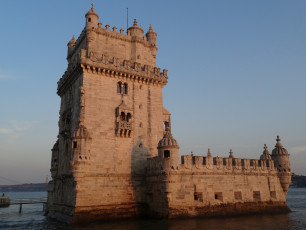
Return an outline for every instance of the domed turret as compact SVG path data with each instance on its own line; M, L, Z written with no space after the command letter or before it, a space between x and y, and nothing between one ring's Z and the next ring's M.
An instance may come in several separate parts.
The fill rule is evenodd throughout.
M156 41L157 34L153 29L151 25L150 25L149 29L146 34L147 39L150 43L152 46L156 46L157 44L157 39Z
M158 148L169 147L173 148L174 147L179 148L177 141L173 138L172 134L168 131L168 132L166 131L164 136L163 137L159 142L158 144Z
M95 10L94 9L93 3L91 9L87 12L85 16L86 20L86 29L91 28L89 29L97 28L98 21L99 17Z
M291 182L291 178L292 174L291 172L291 168L290 164L288 151L284 148L280 141L280 140L279 136L277 136L275 148L273 149L272 154L271 156L274 161L275 166L277 167L278 173L283 190L286 194L288 191L288 189Z
M264 144L264 149L263 153L260 157L260 160L271 160L271 156L267 148L267 146L268 145Z
M75 44L76 42L74 34L72 38L68 43L67 46L68 46L67 57L68 62L70 63L70 58L69 58L72 53L74 49Z
M179 146L177 141L172 136L170 127L171 126L167 127L166 128L163 138L159 141L157 149L158 149L158 155L161 161L162 159L163 161L164 169L169 167L178 165L179 161Z
M128 33L133 37L137 37L142 38L144 30L143 32L143 30L139 25L138 27L137 21L135 18L134 20L133 27L132 25L129 29L128 27Z

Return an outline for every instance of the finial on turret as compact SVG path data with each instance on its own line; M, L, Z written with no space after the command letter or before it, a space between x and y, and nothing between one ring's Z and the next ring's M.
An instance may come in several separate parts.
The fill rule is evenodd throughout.
M210 147L209 149L208 147L207 157L211 157Z
M265 144L264 143L264 147L263 147L266 152L267 149L267 145Z
M229 158L234 158L233 153L231 148L230 150L229 154L230 152Z
M282 140L279 138L279 137L278 135L276 140L277 142L275 146L275 147L280 148L284 147L283 146L280 141Z
M68 42L68 46L71 47L73 47L75 45L76 39L75 41L75 36L73 35L72 39Z
M133 25L136 26L137 26L137 20L135 18L134 21Z
M271 158L270 154L268 150L268 148L266 144L264 144L264 148L263 146L264 150L263 153L260 157L261 160L270 160Z
M94 3L91 3L91 9L94 9Z

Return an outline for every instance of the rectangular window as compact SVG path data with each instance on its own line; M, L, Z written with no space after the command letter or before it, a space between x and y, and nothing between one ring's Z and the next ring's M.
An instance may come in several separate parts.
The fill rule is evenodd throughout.
M73 141L73 147L74 149L77 148L77 141Z
M170 151L169 150L165 150L164 153L164 158L170 158Z
M203 202L203 197L202 192L194 192L194 200L198 201Z
M241 191L238 191L234 192L235 201L236 200L242 200L242 195Z
M260 192L261 191L253 191L253 200L256 202L261 201Z
M216 192L215 195L215 200L223 201L223 197L222 192Z

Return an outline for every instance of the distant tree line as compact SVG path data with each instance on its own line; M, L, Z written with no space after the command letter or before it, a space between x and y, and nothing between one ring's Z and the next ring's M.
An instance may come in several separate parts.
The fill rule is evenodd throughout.
M47 183L38 183L34 184L30 183L32 184L13 185L0 185L0 193L11 192L36 192L47 191Z
M306 176L299 175L295 175L292 177L292 181L290 186L292 187L296 187L300 188L302 187L306 187Z

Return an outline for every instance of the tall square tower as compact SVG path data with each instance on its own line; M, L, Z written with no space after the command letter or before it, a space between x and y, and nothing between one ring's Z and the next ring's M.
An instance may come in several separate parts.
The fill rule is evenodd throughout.
M58 94L61 98L58 139L52 150L52 157L51 168L52 180L49 184L48 193L48 215L60 219L71 221L106 216L110 218L118 216L123 217L137 216L141 214L145 201L145 178L147 159L158 155L157 149L158 141L163 137L164 129L164 124L169 124L170 114L163 108L162 89L167 83L167 70L160 71L155 65L157 48L155 31L150 27L145 36L136 19L125 35L122 28L118 33L115 25L111 30L109 24L102 28L102 23L97 21L99 17L92 6L85 16L87 24L76 41L74 37L68 44L68 52L67 56L68 66L66 71L58 83Z

